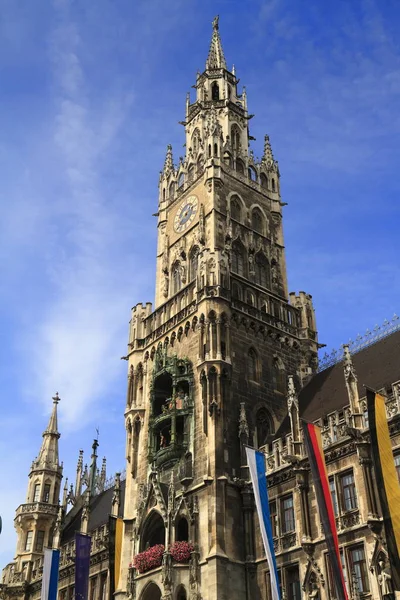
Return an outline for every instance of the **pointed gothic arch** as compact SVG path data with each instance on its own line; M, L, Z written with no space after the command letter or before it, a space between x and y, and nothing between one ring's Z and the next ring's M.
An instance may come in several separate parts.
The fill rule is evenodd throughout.
M255 421L255 434L256 438L255 443L256 447L259 448L263 446L268 443L268 438L273 432L273 421L269 412L266 407L260 407L256 414Z
M153 582L149 582L144 589L140 597L140 600L161 600L162 596L162 593L159 587Z
M230 214L231 218L239 222L241 222L242 218L242 204L240 199L237 195L233 195L230 200Z
M255 282L262 287L270 289L270 269L268 261L266 257L262 252L257 252L255 259Z
M258 233L263 234L264 232L264 217L261 211L258 207L254 207L252 211L251 218L252 229Z
M240 129L237 124L233 124L231 128L231 141L232 149L237 152L240 148L240 141L241 133Z
M240 174L244 175L245 171L245 169L244 162L240 159L236 159L236 172Z
M232 255L231 268L233 272L243 277L246 276L245 263L245 250L242 243L237 239L232 245Z
M262 188L267 189L269 188L268 179L268 177L263 173L261 173L260 176L260 183Z
M259 381L259 361L257 351L252 347L248 350L247 361L247 369L248 379L252 381Z
M189 281L194 281L196 278L198 269L199 255L199 250L198 246L193 246L190 251L189 254Z
M140 546L141 552L156 545L161 544L165 545L165 537L166 533L164 520L160 513L156 510L152 509L146 518L141 529L140 542Z
M176 261L173 265L172 267L172 271L173 293L174 294L178 293L182 287L181 268L180 262Z

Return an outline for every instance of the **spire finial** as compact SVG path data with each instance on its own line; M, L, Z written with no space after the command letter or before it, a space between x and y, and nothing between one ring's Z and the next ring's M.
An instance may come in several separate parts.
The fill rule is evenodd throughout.
M56 404L57 405L60 401L61 400L59 396L58 392L56 392L52 399L54 404Z
M173 160L172 145L168 143L167 150L163 169L163 173L167 176L173 171L174 171L174 165Z
M213 30L212 36L211 43L208 56L206 63L206 70L221 69L227 69L226 63L219 34L219 16L216 16L212 22Z

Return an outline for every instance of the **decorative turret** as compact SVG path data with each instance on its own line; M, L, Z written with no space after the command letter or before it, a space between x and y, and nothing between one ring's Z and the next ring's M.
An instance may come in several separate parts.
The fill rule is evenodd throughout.
M219 34L219 16L216 16L213 21L213 30L211 42L208 57L206 63L206 70L227 69L226 63Z
M169 177L170 173L174 171L174 165L173 158L172 145L168 143L167 149L166 156L162 173L165 177Z
M97 475L97 449L99 444L97 439L94 439L92 446L92 453L91 457L92 461L90 466L89 479L88 488L91 496L94 496L96 491Z
M62 475L62 466L59 462L58 443L59 436L57 418L57 406L60 400L57 392L53 398L53 407L47 427L43 433L43 439L37 458L33 461L29 475L26 503L19 506L16 511L15 524L18 536L16 556L14 570L23 572L23 580L30 582L32 561L40 557L45 547L53 547L56 522L59 515L59 498Z

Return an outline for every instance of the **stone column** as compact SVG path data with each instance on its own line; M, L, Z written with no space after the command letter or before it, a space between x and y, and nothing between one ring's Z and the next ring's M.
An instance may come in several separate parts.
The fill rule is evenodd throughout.
M369 516L375 519L378 515L378 510L377 497L372 474L372 464L370 443L366 441L356 442L356 446L360 464L362 468L365 486L367 494L367 504Z
M221 351L221 320L217 318L216 323L216 332L217 348L217 352L216 356L217 360L221 360L222 356Z

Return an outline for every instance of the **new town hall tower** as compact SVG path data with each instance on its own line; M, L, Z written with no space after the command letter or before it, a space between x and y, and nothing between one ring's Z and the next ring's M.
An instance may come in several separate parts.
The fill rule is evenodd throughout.
M283 236L279 168L266 135L262 160L256 160L250 148L249 115L245 88L239 93L236 71L227 69L216 17L205 72L197 75L195 100L187 96L185 122L186 156L176 165L169 145L159 183L158 234L155 306L138 304L132 310L128 349L128 390L125 416L127 473L124 512L124 537L120 588L115 596L143 600L231 600L242 600L260 597L256 574L254 510L244 451L245 444L261 447L271 440L287 412L286 394L288 377L300 386L315 372L317 361L317 334L311 297L305 293L288 294ZM135 555L160 544L166 546L161 567L141 573L131 565ZM169 550L176 541L186 541L193 545L189 564L176 564Z

